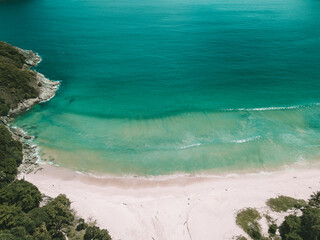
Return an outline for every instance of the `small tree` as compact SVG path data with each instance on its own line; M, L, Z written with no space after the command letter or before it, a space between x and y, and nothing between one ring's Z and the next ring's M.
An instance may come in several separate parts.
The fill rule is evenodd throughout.
M316 208L307 207L307 208L303 210L303 214L301 218L301 222L302 234L303 239L317 240L320 239L320 209Z
M281 238L285 240L292 239L293 236L296 235L300 236L301 228L301 219L295 215L288 215L290 216L286 216L284 221L279 228L279 230ZM291 238L288 237L292 236L291 237Z
M275 235L278 227L275 223L273 223L269 226L268 231L268 233L271 235Z
M69 199L64 194L60 194L59 196L54 199L44 207L50 219L48 227L51 230L56 231L54 232L59 232L65 227L72 224L74 217L70 210L70 206L71 204Z
M84 237L84 240L112 240L112 239L107 230L100 230L100 228L96 226L89 226L91 227L87 227Z
M87 225L84 220L83 218L80 218L78 222L78 226L77 224L76 229L78 231L84 230L87 226Z
M320 208L320 191L314 193L310 196L309 203L310 206Z

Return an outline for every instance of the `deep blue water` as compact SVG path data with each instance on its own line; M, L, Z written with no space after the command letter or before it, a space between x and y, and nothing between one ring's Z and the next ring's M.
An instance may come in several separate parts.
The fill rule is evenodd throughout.
M217 169L231 169L262 168L318 159L320 147L320 61L320 2L316 0L263 0L259 1L185 0L122 0L118 1L98 0L20 0L18 1L0 1L0 39L25 49L32 49L40 54L43 60L36 69L51 79L63 81L61 87L55 98L49 102L38 106L19 118L15 123L37 137L35 141L40 147L44 159L54 159L57 164L80 170L118 173L151 174L163 174L185 171L190 172Z

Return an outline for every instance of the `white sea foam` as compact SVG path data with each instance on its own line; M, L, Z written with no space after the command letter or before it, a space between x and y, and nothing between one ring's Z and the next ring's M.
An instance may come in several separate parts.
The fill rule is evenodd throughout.
M196 143L194 144L187 145L185 146L181 146L180 149L185 149L194 147L202 145L201 143Z
M230 141L230 142L235 143L244 143L257 140L261 138L261 136L253 136L255 137L251 137L243 139Z
M306 108L314 106L320 106L320 103L311 103L313 104L299 105L290 106L278 107L270 107L252 108L239 108L231 109L233 108L227 109L223 109L223 111L264 111L281 110L290 110L295 109Z

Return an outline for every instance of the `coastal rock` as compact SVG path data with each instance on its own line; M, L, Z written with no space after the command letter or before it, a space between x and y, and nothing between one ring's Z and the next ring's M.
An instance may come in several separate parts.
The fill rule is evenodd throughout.
M6 126L11 133L14 139L20 141L22 145L23 149L23 158L22 163L17 170L21 173L29 173L31 172L40 165L36 164L39 159L38 149L36 145L30 145L29 141L35 138L27 134L23 129L15 127L10 127L10 122L13 121L13 117L29 109L38 103L45 102L51 99L55 94L59 87L60 82L47 79L44 75L33 70L30 70L35 72L36 76L35 80L35 84L38 88L39 95L35 98L30 99L26 99L18 104L18 106L14 109L10 109L8 116L0 117L0 122ZM16 49L26 57L24 68L29 69L38 65L41 60L40 56L32 51L28 50L24 50L16 47Z
M30 50L26 50L16 47L15 47L20 53L26 57L25 64L27 65L24 67L30 68L28 67L37 66L41 61L41 57L36 53Z
M55 94L59 87L60 83L60 82L47 79L44 75L35 71L36 75L36 86L38 86L39 96L36 98L27 99L20 103L18 105L15 109L10 109L9 114L7 114L11 117L15 116L29 109L36 104L50 100ZM24 50L16 47L16 48L20 53L24 55L26 59L25 62L24 68L28 68L29 69L38 65L41 61L41 57L37 54L32 51L28 50Z
M35 105L42 102L45 102L51 99L55 94L58 88L59 88L60 82L50 80L46 78L43 74L39 73L36 72L37 76L36 77L37 84L39 87L39 96L36 98L27 99L20 103L18 105L15 109L10 109L9 114L9 116L15 116L29 109Z
M27 135L23 137L26 138L24 139L30 140L34 138L33 136Z

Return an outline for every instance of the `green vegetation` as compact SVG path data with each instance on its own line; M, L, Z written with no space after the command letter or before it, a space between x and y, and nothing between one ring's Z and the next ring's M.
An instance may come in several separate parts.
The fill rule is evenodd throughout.
M62 194L51 200L45 206L39 207L43 197L37 187L30 183L24 180L16 180L17 168L22 162L23 157L22 150L22 144L18 141L14 140L7 127L0 122L0 240L65 240L67 236L69 240L74 240L83 239L110 240L111 238L107 230L103 230L91 223L87 223L82 219L78 219L70 208L71 202L66 196ZM25 57L15 48L1 41L0 44L0 116L7 115L9 108L22 101L28 98L38 96L37 89L33 87L35 75L32 71L23 68L25 61Z
M0 41L0 56L7 59L7 61L8 61L14 65L19 68L22 68L25 63L26 57L21 54L16 48L7 43Z
M294 213L287 215L279 227L275 223L273 219L268 215L264 216L269 224L268 236L263 236L261 233L261 227L257 221L262 218L257 210L250 208L242 210L237 214L236 222L253 240L274 240L278 239L287 240L320 240L320 192L316 192L311 195L309 201L299 200L290 197L282 196L268 200L267 204L275 212L286 211L283 209L295 209ZM278 235L278 229L280 236Z
M17 49L6 43L0 41L0 102L0 116L4 116L8 114L9 109L14 107L25 99L34 98L38 96L38 92L35 80L36 76L34 72L28 69L24 69L23 66L26 59L24 55L20 53Z
M18 141L13 140L11 135L7 128L3 125L0 124L0 186L4 184L14 180L17 173L17 167L21 164L23 156L22 153L22 146L20 142Z
M62 194L56 197L43 207L38 207L42 200L42 196L36 186L24 180L15 180L17 170L17 166L21 163L22 157L22 148L20 142L13 140L6 126L0 125L0 165L1 169L0 200L0 239L13 239L48 240L52 239L59 240L65 240L67 235L69 239L83 239L110 240L111 238L107 230L102 230L94 225L85 223L83 219L78 220L70 208L71 202L66 196Z
M282 239L303 239L300 237L301 231L301 219L298 217L294 215L288 215L290 216L286 216L284 221L281 225L279 229L280 235Z
M286 196L279 196L275 198L270 198L266 203L273 211L280 212L284 212L290 209L297 208L301 208L305 206L306 206L306 202L304 200L296 199Z
M111 236L110 238L108 231L103 229L102 231L99 227L93 226L89 226L91 227L87 227L84 237L84 240L111 240Z
M242 210L237 214L236 221L237 225L239 225L251 238L256 239L261 239L262 237L260 231L261 231L261 227L258 222L259 219L261 219L261 216L259 212L255 209L251 208L247 208L247 209Z
M240 236L238 236L235 238L236 240L247 240L248 239L241 235ZM233 238L234 239L234 238Z
M269 235L273 236L274 235L275 235L278 228L278 227L275 223L271 223L273 224L269 225L269 227L268 231Z
M320 208L320 191L319 191L315 193L314 193L310 196L309 203L308 202L309 206L310 206L318 208Z
M5 186L0 189L0 204L7 203L12 203L12 202L16 203L16 206L20 207L22 211L27 212L39 206L39 204L42 200L42 197L40 191L32 184L26 181L22 180L17 180Z

